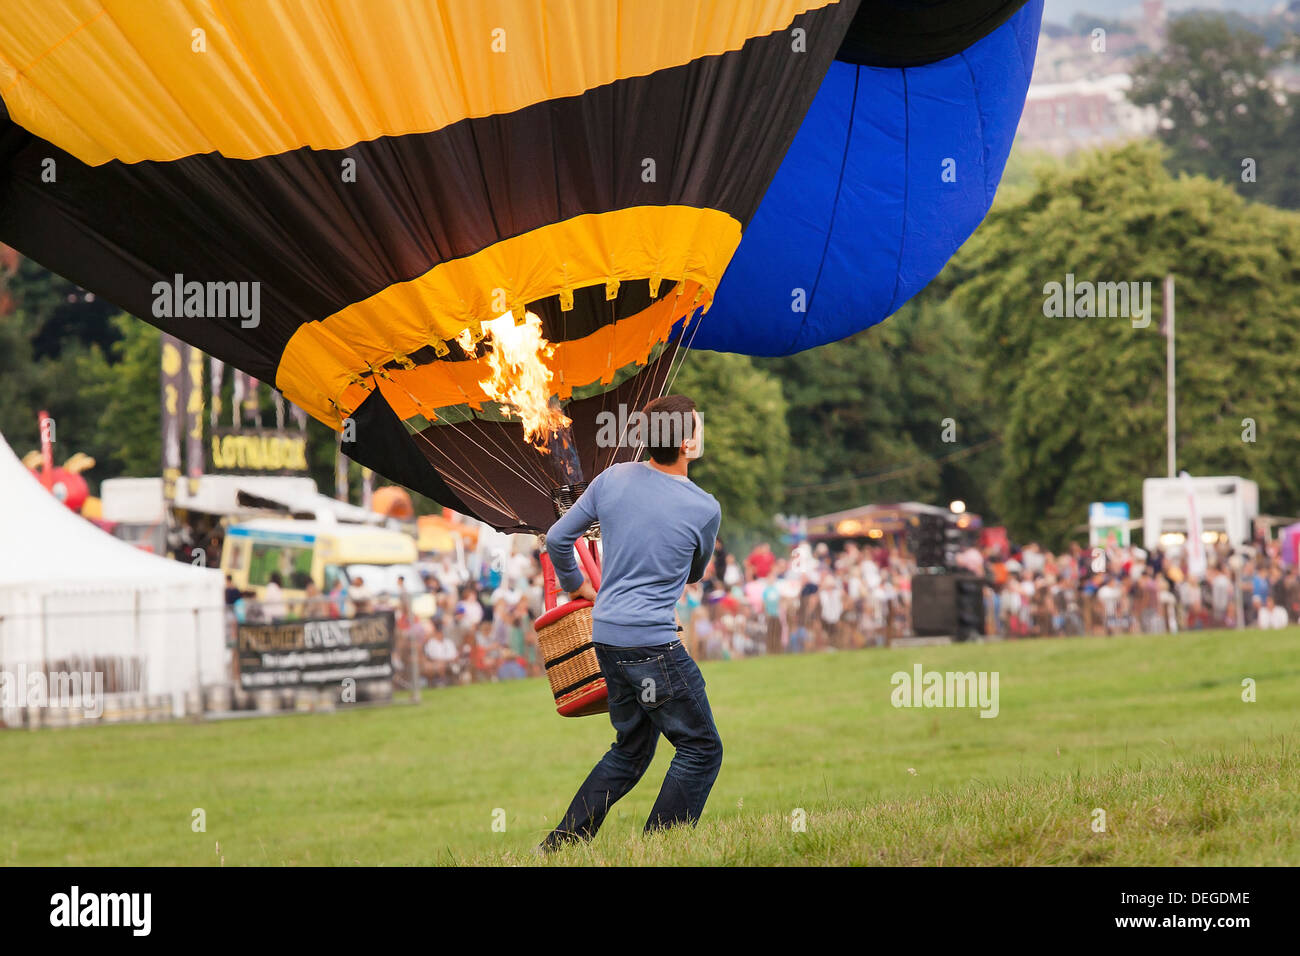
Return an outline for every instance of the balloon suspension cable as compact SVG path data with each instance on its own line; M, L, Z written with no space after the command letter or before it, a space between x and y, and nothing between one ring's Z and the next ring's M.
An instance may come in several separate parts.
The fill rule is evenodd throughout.
M582 477L582 469L577 462L577 452L572 449L573 437L568 428L562 428L559 432L555 432L547 443L551 448L551 461L555 468L556 479L560 482L551 492L551 505L554 505L556 518L563 518L564 512L570 510L585 491L587 483ZM563 442L567 442L569 454L572 454L572 459L561 459L555 450ZM586 533L590 537L599 537L601 533L601 524L592 524Z
M557 486L551 491L552 501L557 518L562 517L576 502L588 485L583 472L570 426L564 426L549 432L545 440L548 457ZM599 525L594 523L587 533L588 537L599 537ZM552 398L552 404L558 408L558 402Z

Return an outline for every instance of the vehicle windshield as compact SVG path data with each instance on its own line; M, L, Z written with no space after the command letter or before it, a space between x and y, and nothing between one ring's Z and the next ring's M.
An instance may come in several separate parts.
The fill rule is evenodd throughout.
M402 576L404 589L408 596L423 594L427 590L419 573L412 564L376 565L352 564L345 566L349 582L355 581L358 577L362 579L364 588L374 596L391 595L396 596L399 592L397 578Z

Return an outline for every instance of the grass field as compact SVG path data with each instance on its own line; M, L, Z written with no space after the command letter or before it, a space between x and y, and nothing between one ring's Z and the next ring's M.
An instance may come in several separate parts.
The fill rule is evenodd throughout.
M605 718L562 719L554 715L544 683L536 680L426 692L420 705L212 723L96 727L0 734L0 864L180 865L401 864L1300 864L1300 630L1283 631L1029 641L751 659L702 665L725 748L724 764L700 827L644 837L639 832L673 752L665 742L641 785L613 811L595 843L540 861L531 852L613 736ZM995 719L980 718L977 709L894 708L890 676L920 663L926 670L999 672L1000 712ZM1244 677L1256 681L1257 702L1242 702ZM194 809L204 810L206 832L191 829ZM1091 828L1098 807L1106 811L1106 832ZM807 819L803 833L791 826L797 810Z

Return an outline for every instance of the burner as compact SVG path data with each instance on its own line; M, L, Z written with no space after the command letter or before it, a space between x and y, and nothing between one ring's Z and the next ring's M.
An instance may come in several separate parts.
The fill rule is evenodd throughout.
M588 482L584 481L559 486L552 491L552 499L557 518L561 517L571 508L588 486ZM586 533L587 538L597 539L600 533L599 524L595 522Z

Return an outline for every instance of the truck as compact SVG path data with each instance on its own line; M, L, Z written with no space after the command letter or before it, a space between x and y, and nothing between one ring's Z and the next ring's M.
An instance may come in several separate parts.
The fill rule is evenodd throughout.
M1143 548L1171 550L1182 546L1189 531L1190 507L1187 481L1190 482L1204 542L1208 545L1218 541L1225 541L1235 546L1249 543L1253 536L1255 519L1259 514L1259 492L1257 483L1239 476L1212 476L1184 478L1146 478L1143 483Z

